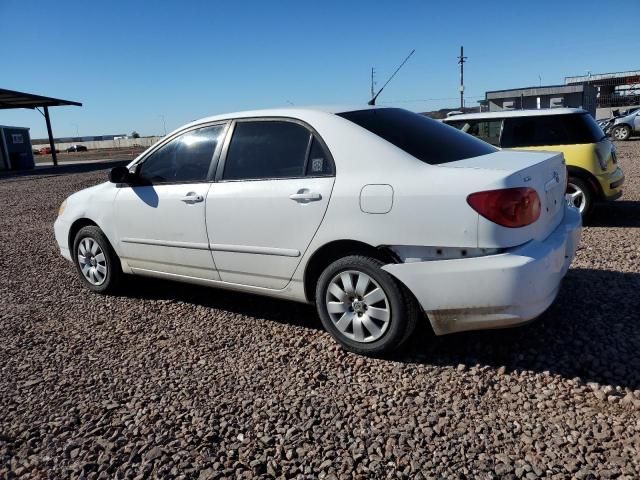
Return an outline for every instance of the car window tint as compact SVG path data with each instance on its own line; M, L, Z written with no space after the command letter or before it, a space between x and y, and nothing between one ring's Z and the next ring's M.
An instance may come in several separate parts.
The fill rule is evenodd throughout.
M284 121L247 121L237 123L229 146L224 168L223 179L228 180L300 177L304 175L304 167L311 133L304 127L296 123Z
M443 123L403 109L393 108L378 108L357 111L345 112L338 115L375 134L411 155L428 164L442 164L493 153L498 150L494 147Z
M333 174L333 170L331 158L325 148L317 138L313 137L308 159L306 175L309 176L321 176Z
M587 113L582 114L574 114L506 118L504 124L501 145L505 148L512 148L532 146L547 146L571 144L577 144L596 143L604 138L604 134L593 118Z
M499 146L500 142L500 137L502 126L502 119L497 119L495 120L462 120L447 122L446 123L460 130L495 146Z
M224 126L218 125L190 131L179 136L156 151L142 163L139 173L140 177L152 183L184 183L202 181L206 181L213 155L223 133Z

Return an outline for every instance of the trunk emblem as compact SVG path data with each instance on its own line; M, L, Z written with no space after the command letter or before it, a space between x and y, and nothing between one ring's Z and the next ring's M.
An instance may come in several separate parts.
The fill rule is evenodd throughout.
M555 178L556 183L560 183L560 178L558 172L554 171L553 176L554 180Z

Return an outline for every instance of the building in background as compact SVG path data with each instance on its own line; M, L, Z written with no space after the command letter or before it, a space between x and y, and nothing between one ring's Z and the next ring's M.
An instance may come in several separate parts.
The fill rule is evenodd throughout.
M559 85L531 87L492 91L485 92L485 100L479 102L483 110L494 111L531 109L560 108L566 107L575 108L582 108L595 117L597 102L597 90L594 86L587 84L579 84L575 85Z
M597 92L596 118L605 118L611 116L614 110L623 110L639 106L640 104L640 70L617 72L576 76L565 77L565 85L569 86L578 85L589 85L594 87Z
M19 169L29 169L34 167L34 161L32 147L29 132L29 128L22 127L0 126L0 170Z

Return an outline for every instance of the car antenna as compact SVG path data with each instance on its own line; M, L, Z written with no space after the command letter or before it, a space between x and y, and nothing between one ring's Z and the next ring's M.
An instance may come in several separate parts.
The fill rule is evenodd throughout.
M369 100L368 105L375 105L376 99L387 85L404 65L413 54L416 50L414 48L398 67L376 94Z

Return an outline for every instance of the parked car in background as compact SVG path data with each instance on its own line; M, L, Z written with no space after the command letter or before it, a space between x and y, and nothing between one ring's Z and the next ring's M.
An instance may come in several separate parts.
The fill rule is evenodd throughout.
M50 146L48 146L40 148L39 152L41 155L50 154L51 154L51 150ZM59 150L56 149L56 153L59 153Z
M581 220L578 211L564 200L566 169L560 153L504 151L424 116L400 109L374 107L313 109L291 108L225 114L193 122L171 133L126 166L112 169L109 182L74 193L62 203L53 230L62 255L74 263L83 285L95 292L114 291L123 273L152 276L314 303L325 328L345 349L366 354L384 354L402 347L425 312L436 335L466 330L507 327L525 323L543 313L554 300L579 243Z
M75 144L70 146L66 149L66 152L76 152L87 151L87 147L83 145L79 145Z
M610 136L616 140L624 141L627 140L634 135L640 135L640 108L631 109L619 116L611 119L609 125Z
M624 178L623 170L618 166L614 146L588 112L581 109L559 108L555 109L527 110L492 112L458 115L445 119L444 122L500 148L546 151L544 150L563 152L569 175L566 198L578 208L583 216L587 216L596 201L611 201L621 197Z

